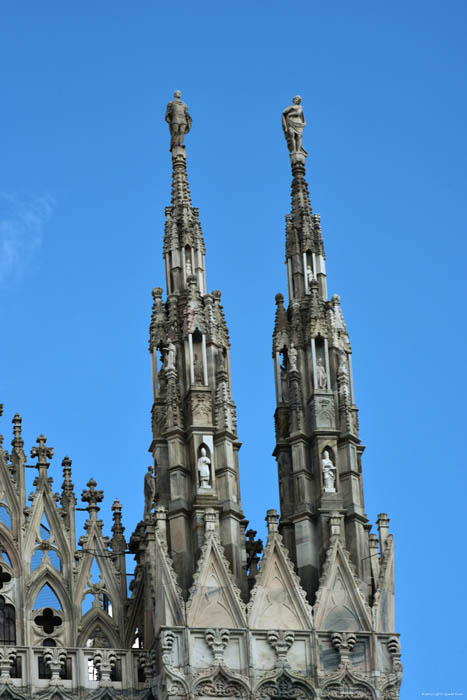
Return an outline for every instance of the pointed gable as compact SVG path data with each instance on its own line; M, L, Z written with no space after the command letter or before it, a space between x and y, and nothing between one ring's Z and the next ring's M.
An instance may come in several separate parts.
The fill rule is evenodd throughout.
M306 595L294 570L281 536L277 531L277 525L270 525L267 544L248 606L248 625L254 629L289 629L297 630L312 629L312 616L311 607L306 599Z
M235 628L246 626L244 606L240 596L240 592L234 582L230 571L229 564L224 555L223 550L214 533L208 533L201 554L187 606L187 624L192 627Z
M354 572L354 567L350 562L349 555L343 546L340 537L333 537L327 555L314 607L314 620L316 629L322 630L345 631L372 630L370 609L360 589L361 583Z
M184 604L173 567L172 561L169 555L166 541L165 528L160 527L151 532L148 526L148 533L149 547L154 546L154 556L149 557L151 564L150 573L152 590L157 593L157 602L155 606L155 617L154 621L156 636L161 626L179 626L185 624ZM159 521L166 518L165 508L159 506L157 516Z

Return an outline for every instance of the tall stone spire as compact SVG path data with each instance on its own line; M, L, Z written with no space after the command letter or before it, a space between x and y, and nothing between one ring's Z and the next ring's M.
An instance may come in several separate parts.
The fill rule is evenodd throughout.
M206 510L214 508L218 515L218 534L238 586L247 591L247 583L245 569L246 555L243 531L237 456L240 445L237 436L235 405L232 400L229 358L229 338L218 291L207 294L205 276L205 248L197 209L192 206L186 166L186 150L182 140L191 127L191 118L178 90L167 107L166 117L171 135L172 173L172 201L165 211L166 217L163 253L166 267L167 301L163 302L161 288L153 289L154 300L149 344L152 360L154 401L152 412L153 441L151 447L155 463L156 492L154 501L168 510L168 536L169 550L180 585L186 594L190 585L204 537L204 518Z
M282 125L289 150L292 172L292 195L291 212L286 217L286 259L289 299L287 312L283 305L282 294L275 297L278 303L273 340L277 406L275 415L276 431L275 455L278 464L281 510L281 531L310 600L314 601L329 540L328 522L333 512L344 515L345 542L358 575L366 584L367 600L371 599L373 582L370 566L369 532L370 528L364 509L360 456L364 449L359 440L357 410L354 401L350 343L337 294L328 302L324 250L319 215L313 214L305 174L306 152L302 145L302 135L305 124L301 100L298 95L282 113Z

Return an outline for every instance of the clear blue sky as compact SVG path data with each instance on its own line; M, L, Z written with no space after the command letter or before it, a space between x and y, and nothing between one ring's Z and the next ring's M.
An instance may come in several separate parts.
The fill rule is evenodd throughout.
M206 240L208 289L221 289L231 335L234 397L238 405L243 506L252 526L262 530L265 510L278 504L276 470L272 456L274 395L271 350L275 292L286 292L284 261L284 216L290 205L289 161L280 126L280 112L299 92L308 122L304 140L309 155L307 166L313 209L321 214L327 255L329 291L340 295L354 351L354 379L365 451L364 471L367 512L372 522L381 511L388 512L396 541L397 628L401 632L405 674L402 697L411 700L426 692L465 692L465 471L466 391L462 353L466 339L464 295L466 196L466 2L401 0L206 2L2 0L0 11L1 112L0 247L1 397L5 405L2 432L9 447L13 412L21 412L28 451L39 433L45 433L56 454L51 471L59 490L63 455L73 458L73 478L79 494L91 474L105 491L104 516L115 496L122 500L128 536L142 514L142 484L149 457L151 386L147 339L153 286L165 286L161 254L164 206L170 202L170 158L164 109L175 88L180 88L193 116L193 128L186 140L193 201L199 207Z

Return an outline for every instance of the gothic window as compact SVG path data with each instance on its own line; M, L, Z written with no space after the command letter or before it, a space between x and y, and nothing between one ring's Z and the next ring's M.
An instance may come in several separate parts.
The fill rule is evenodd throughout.
M15 611L13 605L6 604L3 596L0 596L0 645L16 645Z
M62 606L57 596L54 591L48 583L47 583L42 586L39 592L33 605L33 610L38 610L42 608L47 607L53 608L57 610L63 610Z
M44 511L42 518L40 526L40 536L42 540L49 540L50 538L51 531L50 530L50 526L47 518Z
M9 529L11 529L11 516L9 511L5 505L1 504L0 505L0 522L4 525Z

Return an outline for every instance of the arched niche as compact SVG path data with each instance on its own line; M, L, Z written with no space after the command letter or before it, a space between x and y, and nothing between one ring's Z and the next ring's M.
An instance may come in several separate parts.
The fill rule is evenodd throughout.
M212 488L213 480L213 470L211 450L207 444L204 442L199 445L197 452L197 466L198 484L199 488L205 488L209 489Z
M15 609L13 605L6 603L5 598L0 595L0 645L16 645L16 620Z
M192 335L193 361L193 373L194 385L205 385L204 353L202 333L197 328Z
M191 247L187 244L184 248L184 257L185 275L185 279L187 279L194 274L193 256Z

